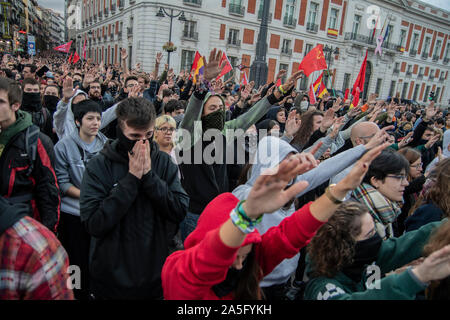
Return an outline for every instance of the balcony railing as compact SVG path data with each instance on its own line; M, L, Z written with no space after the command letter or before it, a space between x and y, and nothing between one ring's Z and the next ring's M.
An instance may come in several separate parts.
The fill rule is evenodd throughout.
M198 32L183 32L183 39L198 41Z
M114 40L114 33L112 32L111 31L110 38L111 41Z
M443 82L444 81L444 77L442 77L442 74L440 78L439 77L439 82Z
M427 59L428 57L428 52L425 50L424 50L421 55L422 60L423 59Z
M292 49L290 49L282 48L281 53L282 55L291 56L292 56Z
M393 72L393 74L399 74L400 70L398 69L394 69Z
M412 49L409 51L409 55L412 57L416 56L417 52L417 50Z
M297 19L293 18L293 16L289 16L285 15L283 21L283 25L287 27L293 27L295 28L297 23Z
M434 62L438 61L439 59L439 55L433 55L432 60Z
M429 80L434 80L434 72L432 73L430 73L429 78Z
M197 7L201 7L202 5L202 0L183 0L183 4L189 5Z
M259 11L258 9L258 15L257 19L259 20L262 20L263 12L264 11L260 9ZM273 14L271 11L269 14L269 21L268 21L269 23L272 22L272 18Z
M398 47L397 45L387 41L384 41L382 44L382 48L393 51L398 51L397 47Z
M229 9L229 14L237 15L242 17L244 16L245 8L245 7L241 5L231 4L230 2Z
M318 31L318 25L313 23L307 23L306 30L313 33L317 33Z
M103 17L103 11L99 11L99 16L98 14L99 18L101 18Z
M228 38L227 42L227 46L240 47L241 45L241 40L234 40L230 38Z
M411 71L407 71L406 74L407 77L411 77L412 73Z
M362 35L355 33L345 33L344 38L344 40L349 40L360 43L365 44L374 45L375 47L376 43L376 42L374 38L367 36Z
M446 57L446 58L443 59L443 64L446 64L444 65L448 64L448 63L450 59Z

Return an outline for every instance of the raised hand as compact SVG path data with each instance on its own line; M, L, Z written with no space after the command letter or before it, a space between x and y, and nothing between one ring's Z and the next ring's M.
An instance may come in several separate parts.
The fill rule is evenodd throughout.
M341 103L342 101L341 97L338 97L334 103L332 107L332 109L336 112L338 112L339 111L341 107Z
M122 60L126 60L128 57L127 50L125 48L121 48L121 58Z
M226 61L224 61L221 66L220 63L223 54L221 50L217 51L215 47L211 52L209 57L209 61L207 61L205 56L203 57L205 65L204 70L204 78L205 80L210 81L215 78L219 75L226 64Z
M325 112L320 128L321 131L324 132L329 129L332 125L334 121L334 115L335 113L333 109L331 108Z
M295 156L291 156L280 163L277 167L266 170L257 178L248 196L246 201L243 205L243 208L249 218L254 219L265 213L271 213L280 208L308 186L307 181L302 181L295 184L285 190L285 188L291 180L295 178L300 172L304 171L304 168L309 166L309 163L300 163L299 157Z
M394 129L394 126L387 126L378 131L369 141L365 146L367 149L371 149L376 147L386 142L390 137L390 135L385 131L388 131Z
M413 131L409 132L400 142L399 140L398 147L400 149L404 147L409 143L412 136L414 132Z
M282 69L281 69L276 76L276 80L281 79L287 72L286 70Z
M73 81L71 77L68 77L64 79L63 86L63 99L64 103L68 103L70 99L74 96L78 89L78 85L76 88L73 88Z
M438 280L446 278L450 275L450 245L446 245L446 246L434 252L430 255L418 266L413 268L412 271L417 277L421 281L425 283L434 280Z
M163 54L162 56L162 52L158 52L156 56L156 64L157 64L159 65L161 61Z
M425 145L425 148L430 149L438 140L439 142L440 136L439 134L436 134L432 137L431 137Z
M439 109L437 106L435 108L435 104L433 100L428 107L427 106L426 111L425 120L429 121L430 120L435 116Z
M298 131L301 125L301 120L296 118L296 110L294 109L289 112L288 117L286 121L285 130L285 135L289 137L293 137Z
M136 177L136 178L141 179L144 173L145 154L146 150L143 141L137 141L134 146L132 150L128 153L129 155L129 172Z
M335 120L333 124L333 128L331 134L330 132L330 137L334 139L338 134L341 128L344 124L344 117L340 117L336 119Z

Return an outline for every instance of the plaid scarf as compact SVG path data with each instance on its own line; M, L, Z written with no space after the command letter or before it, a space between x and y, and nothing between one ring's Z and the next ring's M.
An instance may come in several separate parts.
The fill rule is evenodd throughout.
M362 184L352 191L352 196L360 202L365 204L373 218L385 225L392 223L400 215L401 211L400 203L391 201L385 197L376 189L371 185L366 183L362 183Z

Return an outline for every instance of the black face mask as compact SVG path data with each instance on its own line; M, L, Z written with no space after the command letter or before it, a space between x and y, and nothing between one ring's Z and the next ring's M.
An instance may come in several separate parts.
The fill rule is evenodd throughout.
M219 110L213 112L201 118L203 131L205 131L209 129L216 129L222 131L224 127L225 121L225 115L223 110L219 108Z
M117 89L116 87L113 87L109 88L109 91L112 96L115 96L117 93Z
M368 239L356 242L355 249L354 261L352 265L344 268L343 272L348 276L355 282L360 282L363 276L363 272L367 266L376 261L379 253L380 248L382 244L382 238L376 232L375 235Z
M41 102L40 93L35 93L25 92L23 93L22 104L22 109L26 111L40 111L42 107L41 106Z
M44 95L44 106L48 109L53 113L56 109L59 99L57 96L51 95Z
M127 157L128 157L128 152L130 152L134 147L134 146L138 140L131 140L126 137L123 133L119 125L117 125L116 130L116 135L119 142L118 143L118 147L120 152Z

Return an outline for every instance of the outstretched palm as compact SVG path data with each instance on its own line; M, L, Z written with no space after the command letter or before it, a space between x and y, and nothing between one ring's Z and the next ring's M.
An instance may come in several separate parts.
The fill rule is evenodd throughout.
M206 57L203 57L205 65L204 70L204 76L205 80L210 81L218 76L221 72L224 67L225 67L226 63L225 60L220 66L220 62L223 54L221 50L217 51L216 47L211 52L209 58L209 63L206 59Z

